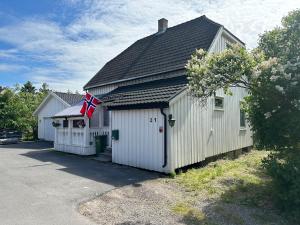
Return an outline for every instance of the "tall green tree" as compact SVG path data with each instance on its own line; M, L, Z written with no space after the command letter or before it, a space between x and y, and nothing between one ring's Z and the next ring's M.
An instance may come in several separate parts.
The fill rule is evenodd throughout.
M188 73L190 91L194 96L199 98L203 103L219 89L223 89L225 93L231 94L231 87L238 87L247 88L249 92L249 96L245 98L244 106L253 131L257 147L272 150L270 156L264 160L264 165L268 172L272 177L277 191L275 195L281 208L287 212L294 212L294 218L300 219L300 102L300 9L289 13L290 14L282 19L282 26L261 35L258 48L250 52L241 46L235 45L228 49L220 53L210 54L202 50L198 50L192 57L186 66Z
M47 83L43 83L40 89L39 90L40 93L44 94L48 94L49 90L50 92L49 85Z
M32 93L33 95L36 91L36 89L30 81L27 81L21 88L21 92L28 93Z

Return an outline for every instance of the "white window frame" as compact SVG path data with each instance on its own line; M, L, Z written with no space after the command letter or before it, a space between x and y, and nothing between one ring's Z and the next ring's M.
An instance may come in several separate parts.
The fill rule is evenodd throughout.
M215 111L224 111L224 97L220 96L215 96L213 102L213 106ZM218 99L222 100L222 107L220 107L216 106L216 99Z
M247 127L246 123L247 123L246 119L246 115L244 111L244 119L245 125L243 126L241 126L241 114L242 110L241 106L242 102L240 100L239 109L239 124L240 130L246 130L246 125Z

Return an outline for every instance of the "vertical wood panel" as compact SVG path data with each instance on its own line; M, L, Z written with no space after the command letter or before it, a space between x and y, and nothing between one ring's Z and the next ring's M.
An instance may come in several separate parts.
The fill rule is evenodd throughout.
M239 88L232 88L233 96L226 96L219 90L216 95L224 96L224 111L218 111L214 110L214 99L212 98L208 99L207 107L202 107L196 100L186 94L181 97L170 104L170 112L176 119L175 125L172 129L171 136L171 154L177 155L173 159L174 169L205 160L205 158L252 145L251 131L248 125L245 130L241 130L239 124L239 120L240 102L247 94L246 90Z
M113 154L113 161L121 164L153 170L162 172L164 169L162 168L163 162L163 133L159 133L159 127L163 125L163 117L158 109L149 109L145 110L141 109L142 110L128 110L112 111L113 120L112 129L116 129L119 130L120 140L112 142ZM152 122L150 122L150 118L152 118Z

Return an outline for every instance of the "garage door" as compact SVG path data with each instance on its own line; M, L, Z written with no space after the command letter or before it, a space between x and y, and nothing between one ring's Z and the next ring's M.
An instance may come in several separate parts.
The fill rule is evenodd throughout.
M52 125L52 121L54 121L50 118L44 118L44 138L42 139L49 141L54 141L54 135L55 131L53 126Z
M163 159L164 155L163 150L164 131L163 124L163 117L158 109L152 109L148 110L130 110L112 111L112 130L119 130L119 140L112 140L112 147L113 161L117 163L141 168L158 171L162 171Z

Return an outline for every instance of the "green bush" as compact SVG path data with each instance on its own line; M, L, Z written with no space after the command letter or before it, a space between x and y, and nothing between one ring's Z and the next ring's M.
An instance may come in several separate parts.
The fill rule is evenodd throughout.
M285 154L282 154L282 152L273 153L263 160L263 165L266 169L268 174L273 178L275 200L276 205L285 213L294 220L300 222L300 152L293 150L284 150Z

